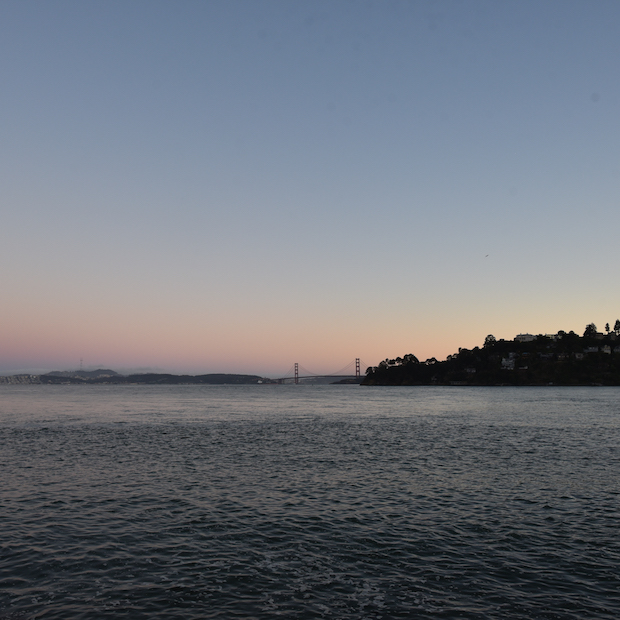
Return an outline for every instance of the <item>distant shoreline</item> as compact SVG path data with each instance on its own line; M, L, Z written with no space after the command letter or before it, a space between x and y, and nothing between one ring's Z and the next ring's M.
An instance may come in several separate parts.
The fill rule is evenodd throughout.
M266 383L272 383L271 379L266 378L255 375L216 373L201 375L176 375L165 373L149 373L126 375L122 375L113 371L100 369L95 371L72 371L55 372L44 374L22 374L0 377L0 384L11 384L18 385L35 384L58 385L62 384L81 385L120 385L124 384L161 385L176 385L180 384L199 385L248 385Z

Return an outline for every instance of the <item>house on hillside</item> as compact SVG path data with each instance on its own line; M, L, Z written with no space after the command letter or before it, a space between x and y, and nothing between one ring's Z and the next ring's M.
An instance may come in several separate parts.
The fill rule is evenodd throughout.
M519 335L515 336L514 340L518 342L531 342L535 340L536 338L534 335L530 334L517 334Z

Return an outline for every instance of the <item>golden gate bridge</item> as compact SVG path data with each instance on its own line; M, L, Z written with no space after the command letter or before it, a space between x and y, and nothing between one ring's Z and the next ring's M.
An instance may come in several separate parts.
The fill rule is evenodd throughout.
M301 380L314 379L327 379L331 378L348 379L353 379L361 381L361 371L362 363L360 358L356 358L351 362L341 369L336 372L328 374L320 373L313 373L296 362L289 369L282 377L271 380L281 384L288 382L298 384Z

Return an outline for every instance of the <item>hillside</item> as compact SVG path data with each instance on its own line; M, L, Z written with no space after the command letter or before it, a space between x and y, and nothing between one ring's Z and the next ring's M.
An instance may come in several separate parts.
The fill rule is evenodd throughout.
M620 385L620 324L616 323L618 330L603 333L597 332L594 325L588 325L583 336L563 331L549 335L520 334L512 340L498 340L488 335L483 346L472 349L462 349L442 362L432 358L421 363L412 353L400 358L383 360L378 366L368 368L362 385L547 385Z
M110 370L101 370L92 371L57 371L42 375L35 376L30 382L49 384L140 384L208 384L214 385L237 384L256 384L265 381L262 377L254 375L226 374L222 373L199 375L179 375L159 373L152 373L134 374L125 376Z

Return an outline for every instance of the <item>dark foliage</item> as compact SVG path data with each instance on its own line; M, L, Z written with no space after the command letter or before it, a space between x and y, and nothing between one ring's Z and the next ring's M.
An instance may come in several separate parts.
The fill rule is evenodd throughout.
M440 362L432 358L421 363L412 353L401 358L383 360L378 366L368 368L362 385L598 385L620 385L620 341L615 332L605 334L597 333L595 326L590 324L582 337L572 332L561 331L552 337L539 335L529 342L498 340L488 335L482 348L462 349Z

